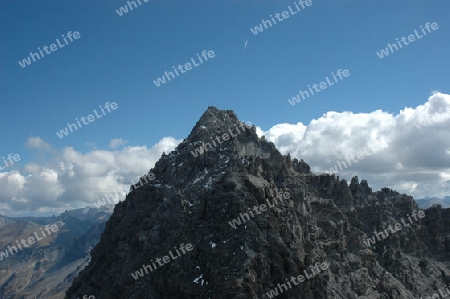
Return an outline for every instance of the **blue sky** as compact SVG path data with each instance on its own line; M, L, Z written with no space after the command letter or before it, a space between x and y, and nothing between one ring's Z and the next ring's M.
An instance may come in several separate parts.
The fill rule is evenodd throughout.
M39 168L26 165L48 166L59 159L63 159L65 150L71 147L82 156L98 151L121 151L110 147L112 139L123 140L129 148L144 147L150 149L166 137L173 137L172 143L186 137L198 119L208 106L234 110L240 119L254 123L270 136L274 136L275 125L301 123L306 126L330 111L338 112L369 113L379 110L396 116L407 107L415 108L426 103L435 90L445 95L450 94L449 74L450 30L450 2L444 0L428 1L378 1L360 0L312 1L312 5L255 36L250 30L273 15L294 6L294 1L258 1L254 0L212 1L167 1L151 0L120 16L116 12L126 1L8 1L0 2L0 92L2 106L0 121L0 155L20 154L22 161L2 173L17 170L24 179ZM349 69L350 76L293 107L287 100L314 83L319 83L339 69ZM86 116L106 102L117 102L118 109L61 139L55 133L82 116ZM214 50L215 57L159 87L152 82L176 65L184 64L204 50ZM375 54L397 38L412 34L427 22L436 22L440 28L381 59ZM24 68L17 63L44 45L49 46L69 31L78 31L81 37ZM0 213L15 213L22 209L11 207L10 198L17 193L0 194ZM56 209L64 199L64 190L46 209ZM244 44L247 39L248 49L244 55ZM281 145L279 138L274 137L274 143ZM442 151L449 150L445 142ZM161 153L155 148L155 156Z

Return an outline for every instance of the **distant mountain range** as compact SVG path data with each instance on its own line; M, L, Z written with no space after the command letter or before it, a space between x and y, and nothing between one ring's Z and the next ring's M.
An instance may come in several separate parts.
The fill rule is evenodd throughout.
M445 198L441 199L434 197L433 198L427 197L420 199L415 199L415 201L420 208L425 209L426 209L435 204L437 204L441 205L442 208L450 208L450 196L446 196Z
M0 216L0 298L17 299L58 299L63 298L66 291L71 284L73 279L90 261L90 251L98 242L108 220L114 209L114 205L108 205L98 208L86 208L68 211L59 216L47 217L8 217ZM45 231L45 226L55 224L60 228L49 236ZM22 239L25 243L30 238L37 239L37 243L27 246L19 245Z

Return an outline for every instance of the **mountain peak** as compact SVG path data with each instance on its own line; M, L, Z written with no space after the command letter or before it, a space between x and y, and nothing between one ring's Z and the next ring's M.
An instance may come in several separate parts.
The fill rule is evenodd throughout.
M254 162L256 158L260 160L269 158L280 163L284 163L285 159L276 148L274 144L258 137L254 126L249 126L239 120L233 110L219 110L211 105L203 114L192 130L188 137L179 144L176 149L167 155L163 155L152 170L156 178L151 184L169 185L182 190L194 184L200 184L211 187L227 170L240 172L242 164L250 165L250 161Z
M88 293L100 298L260 298L286 279L309 271L315 265L331 265L330 270L314 278L315 289L306 284L297 287L298 291L289 293L289 298L347 298L349 293L359 294L361 290L372 290L378 297L382 294L398 294L407 289L400 282L402 277L409 276L431 281L442 274L437 271L431 276L409 266L410 256L401 256L402 252L433 241L425 242L427 234L408 235L408 248L399 248L400 241L389 239L369 248L365 242L376 227L383 227L398 222L418 208L411 197L400 194L388 188L374 193L365 180L354 177L349 184L333 175L314 175L308 164L280 153L273 143L258 137L254 126L250 127L239 121L234 111L209 107L200 118L189 135L174 151L162 156L151 171L156 178L129 193L124 201L117 204L99 244L93 249L91 262L74 281L65 298L73 299ZM349 290L339 281L344 272L350 277L355 274L354 267L341 266L343 258L362 269L368 262L379 267L372 271L358 273L355 290ZM383 281L386 270L395 275L394 284L372 289L373 281ZM443 219L439 236L447 236L449 225ZM414 290L401 298L412 298L419 292ZM441 246L438 253L444 255L450 251ZM184 252L182 246L193 251L182 255L178 251ZM444 244L442 237L434 243ZM413 263L418 265L420 261L418 256ZM433 268L442 266L433 261ZM402 259L399 263L385 262ZM174 248L178 255L174 258Z
M242 123L238 120L237 116L233 110L220 110L213 106L210 106L203 114L192 130L187 139L194 142L205 137L213 137L211 136L205 136L208 134L212 135L216 135L226 131L237 126L242 126Z

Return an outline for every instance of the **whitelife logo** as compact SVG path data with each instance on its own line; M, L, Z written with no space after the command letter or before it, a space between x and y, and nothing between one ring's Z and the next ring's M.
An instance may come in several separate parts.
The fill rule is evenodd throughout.
M313 84L312 86L316 92L320 92L320 91L325 89L328 87L333 85L338 82L336 75L340 78L341 82L344 78L350 76L350 72L346 69L342 71L340 69L335 73L337 73L335 76L334 72L331 73L334 79L334 83L329 80L328 76L325 77L327 82L321 82L318 84ZM291 99L288 99L288 101L292 106L295 105L295 102L299 103L301 102L300 95L305 101L306 97L310 97L309 93L306 91L299 90L299 93ZM309 90L311 93L311 95L315 95L310 85L308 85ZM316 88L320 86L320 89Z
M409 43L407 42L405 37L403 35L401 39L401 40L405 46L408 45L416 40L416 36L418 40L419 39L427 35L427 34L420 24L420 28L422 29L423 36L418 33L417 30L414 30L415 35L413 34L408 35L408 39ZM376 53L379 57L381 59L390 54L389 49L392 53L399 50L396 44L392 44L388 43L386 48L379 51L381 52L376 52ZM430 26L432 30L436 30L439 28L437 23L435 22L432 23L428 22L424 25L429 34L431 32L430 28ZM402 44L400 42L398 38L396 38L397 43L400 48L402 48Z
M419 299L439 299L439 294L440 294L442 298L444 298L448 296L449 294L450 296L450 289L447 287L445 287L445 289L447 293L448 294L444 294L444 292L439 289L438 288L439 293L438 295L437 293L436 293L431 296L428 296L424 298L422 297Z
M382 240L388 237L390 235L389 234L386 228L383 234L383 231L379 232L374 232L374 236L370 239L367 239L367 241L363 240L364 244L368 247L375 244L377 242L375 238L375 235L378 241ZM414 222L411 219L412 216L418 222L417 215L419 219L421 219L425 217L425 215L424 211L420 211L418 212L413 212L411 216L410 217L408 213L407 216L411 224ZM389 231L390 229L391 234L393 234L401 230L402 226L400 222L397 222L394 226L390 225L388 227ZM401 220L402 224L403 223L404 227L410 227L410 224L405 223L404 219L402 217ZM380 236L381 234L381 238L380 240Z
M329 266L327 262L323 262L322 264L319 263L315 263L315 266L310 266L311 274L312 275L308 275L308 273L305 269L304 271L307 281L315 276L320 274L321 270L324 271L329 268L327 267ZM268 292L266 292L266 296L269 298L273 298L277 296L285 291L287 291L292 288L292 286L287 278L286 277L286 282L289 286L289 288L285 285L287 284L282 284L278 283L277 286L278 288L273 289ZM305 277L302 275L296 276L298 277L292 276L289 280L296 286L305 281ZM278 293L278 289L280 290L280 293ZM319 264L320 264L320 268L319 269Z
M25 69L26 66L31 64L31 60L32 58L34 63L36 61L35 56L39 60L45 56L39 46L38 49L41 56L37 53L30 52L30 56L26 58L21 61L18 62L21 67ZM60 48L57 48L56 44L51 44L48 48L45 44L43 48L43 50L47 53L45 54L50 54L63 47L68 44L68 43L66 39L63 34L62 36L65 42L65 44L61 44L58 38L56 40L59 47ZM76 31L72 34L71 30L67 33L67 37L72 43L73 41L72 36L74 39L78 39L81 37L79 32L77 31ZM47 51L49 47L52 52Z
M70 132L73 132L72 128L75 128L75 130L78 130L76 124L72 123L73 124L68 123L66 128L65 128L59 131L61 132L56 132L56 135L61 139L69 134L68 130L70 129ZM113 102L110 105L107 101L104 106L105 107L100 106L103 116L106 115L105 110L104 112L103 108L108 109L107 110L109 114L112 111L109 109L116 110L118 107L117 103ZM87 116L88 123L86 123L86 119L83 115L80 119L85 125L87 125L91 122L95 121L94 115L91 114ZM95 117L96 115L97 119L102 117L102 115L98 115L97 111L94 108ZM80 122L77 117L75 119L80 127L78 128L82 128Z
M140 182L136 183L135 184L133 180L130 181L132 182L131 187L126 186L125 189L121 190L117 190L106 195L100 200L93 204L98 208L101 206L108 204L106 203L108 202L112 204L116 204L118 199L122 196L122 192L133 191L137 189L150 181L155 179L155 175L154 174L150 172L150 173L146 174L141 177L138 176ZM143 179L145 183L142 181ZM149 181L147 179L148 177Z
M136 280L144 276L144 270L146 274L150 273L146 270L148 269L152 272L157 269L156 263L151 260L153 267L153 269L151 265L143 265L141 269L130 275ZM175 247L174 247L176 252L178 255L176 258L172 253L172 251L169 251L169 254L172 259L169 258L169 256L165 256L161 259L161 258L156 258L155 260L159 265L160 267L168 263L172 260L174 260L181 256L181 255L177 248ZM184 243L180 245L179 249L185 254L188 252L193 250L193 247L191 243L187 243L185 247ZM161 263L161 260L164 262L165 263Z
M301 0L297 2L299 3L294 2L296 9L297 7L297 12L294 12L291 7L292 6L288 6L289 10L289 12L284 10L281 14L282 18L280 18L280 14L276 12L275 16L278 20L280 22L296 14L301 11L299 5L301 6L303 10L312 5L312 0L307 0L305 1ZM275 25L277 24L274 18L270 14L271 19L273 19L271 23L270 20L265 21L267 20L262 19L262 23L260 23L260 25L254 27L254 29L252 28L249 30L255 35L256 35L263 32L263 24L266 30L267 29L272 27L272 22ZM270 27L267 27L267 23L270 26Z
M372 153L369 153L366 148L365 146L364 148L364 152L359 153L356 155L347 156L347 161L349 164L347 167L347 164L343 161L338 161L337 164L336 163L334 167L332 167L328 170L326 172L331 175L337 173L338 173L338 165L341 171L342 170L348 167L351 166L350 158L355 164L360 160L361 160L365 158L365 155L370 156L374 153L375 153L372 148ZM358 159L356 161L355 158L357 155ZM342 169L342 164L345 167L343 168Z
M0 171L3 170L11 165L13 165L14 164L13 159L16 162L20 161L20 159L21 159L19 154L14 154L16 155L9 154L7 158L7 159L10 163L7 162L4 157L2 157L5 167L0 166Z
M414 125L418 128L416 129L421 129L421 128L434 123L437 123L442 114L444 114L446 111L447 110L441 107L436 111L439 112L435 114L429 118L423 119L418 122L417 121Z
M209 150L211 151L217 146L214 140L215 139L216 139L219 144L221 144L225 141L229 140L231 138L230 137L227 133L223 133L222 136L218 135L217 134L215 138L214 137L210 137L214 146L214 147L208 142L202 142L203 144L197 148L194 149L194 151L190 151L193 156L196 157L203 154L203 152L208 151L208 145L210 148ZM233 134L231 128L228 129L229 133L230 133L231 137L234 137L241 133L241 131L237 128L239 127L241 128L243 133L245 128L250 129L252 128L245 123L241 123L240 126L236 125L235 128L237 132L237 134ZM220 137L222 137L224 141L221 141Z
M158 87L162 84L166 84L166 77L169 82L172 79L168 76L171 75L174 80L175 76L172 72L168 72L166 71L162 77L155 80L153 80L154 84ZM192 64L188 62L184 64L185 70L183 70L183 65L179 64L177 68L181 73L185 73L190 70L192 69ZM204 61L208 61L208 57L214 59L215 55L214 51L210 50L206 53L206 49L205 51L204 49L201 56L206 60ZM200 66L203 62L203 61L198 53L196 54L200 62L200 64L196 64L193 57L192 59L191 57L191 61L195 67ZM176 69L174 65L173 68L178 78L179 74Z
M119 8L119 10L115 10L119 16L121 16L125 13L128 13L128 9L127 5L124 6ZM138 7L135 1L127 1L128 6L129 6L131 12L133 9L132 4L135 6L136 9ZM140 7L143 4L139 1L141 0L137 0L139 4ZM150 0L143 0L145 3L149 1Z
M46 235L41 226L41 228L40 228L42 236L42 238L40 238L38 234L34 231L34 236L37 238L32 237L32 236L28 238L28 242L29 244L27 246L27 240L21 239L20 244L18 240L16 240L17 245L19 248L19 250L18 250L16 246L11 246L9 245L7 250L3 251L5 252L0 251L0 261L9 257L8 250L11 255L11 256L16 253L17 253L21 250L23 250L21 244L26 248L27 248L36 242L36 238L38 242L39 241L42 240L53 233L57 232L58 231L58 227L55 223L51 225L46 225L44 230L46 231L48 235ZM12 252L14 249L15 253Z
M257 215L258 213L258 215L267 210L267 206L264 204L262 204L258 206L254 206L253 209L248 208L249 212L253 219L255 216L251 210L254 210ZM289 199L290 197L290 193L288 192L283 192L279 191L277 196L278 200L282 201L282 199ZM237 226L241 225L241 221L238 216L238 218L234 219L233 220L228 222L230 226L235 230ZM243 218L246 217L248 222L249 220L250 222L250 216L246 213L240 213L239 215L242 220L242 223L245 223L247 221ZM273 201L273 205L270 204L269 199L266 199L267 204L269 208L275 207L278 203L274 196ZM257 211L259 207L260 211Z

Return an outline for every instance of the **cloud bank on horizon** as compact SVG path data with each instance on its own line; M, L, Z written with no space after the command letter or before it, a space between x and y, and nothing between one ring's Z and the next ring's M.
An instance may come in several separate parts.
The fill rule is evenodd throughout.
M375 191L385 186L418 198L426 196L444 197L450 194L450 95L435 91L424 104L413 108L406 108L395 115L379 110L368 113L336 112L330 111L306 125L300 122L296 124L283 123L275 125L266 132L257 126L257 134L273 142L282 154L290 153L292 157L302 159L309 164L315 173L325 173L339 161L346 161L348 156L360 153L365 147L374 150L373 154L339 171L336 175L349 180L356 174L361 179L366 179ZM69 209L91 206L106 194L116 189L123 189L152 168L163 153L171 152L182 141L171 137L165 137L152 147L142 146L124 146L128 142L119 138L110 141L109 150L96 149L84 154L69 146L58 151L39 137L30 137L25 145L29 149L47 152L50 157L44 162L29 162L21 170L14 169L0 173L0 214L9 216L42 215L57 214Z

